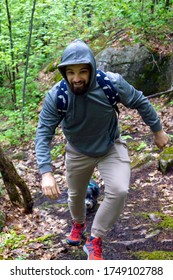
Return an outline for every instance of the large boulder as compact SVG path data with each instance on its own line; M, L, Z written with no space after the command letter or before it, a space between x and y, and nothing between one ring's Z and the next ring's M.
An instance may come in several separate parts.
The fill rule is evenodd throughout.
M135 44L137 45L125 47L121 49L118 49L111 47L104 49L103 51L96 55L96 59L97 67L98 68L104 71L110 71L121 74L125 79L137 89L142 90L145 95L149 95L167 90L171 88L173 81L173 54L169 55L161 56L157 53L152 52L144 46L140 44Z
M173 169L173 146L166 148L160 153L159 160L159 169L162 173L166 173L170 170Z

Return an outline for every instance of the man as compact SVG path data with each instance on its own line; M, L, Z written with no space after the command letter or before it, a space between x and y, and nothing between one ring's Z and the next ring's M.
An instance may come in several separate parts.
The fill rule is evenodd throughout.
M61 124L65 136L67 140L66 151L66 176L69 197L68 202L72 220L72 228L71 232L67 238L67 243L71 245L78 246L81 242L82 236L86 229L86 218L85 199L87 187L95 167L97 167L101 175L105 185L105 197L95 215L91 229L91 236L87 239L84 249L90 260L102 260L102 241L105 237L107 232L119 217L123 209L125 200L128 192L130 177L130 161L126 144L121 138L118 126L117 116L105 93L98 83L96 77L96 63L92 51L83 41L76 39L64 51L61 61L58 68L66 82L68 101L68 106ZM56 127L61 123L61 117L57 108L57 95L59 83L50 90L45 98L38 125L36 136L36 152L38 165L42 176L42 190L45 195L53 199L57 198L60 194L60 190L55 180L51 166L50 149L50 143L54 135ZM107 76L116 89L121 103L127 107L137 109L144 121L150 128L153 133L155 144L160 148L164 147L168 140L167 134L163 130L158 115L148 100L141 92L136 90L119 75L111 72L106 72Z

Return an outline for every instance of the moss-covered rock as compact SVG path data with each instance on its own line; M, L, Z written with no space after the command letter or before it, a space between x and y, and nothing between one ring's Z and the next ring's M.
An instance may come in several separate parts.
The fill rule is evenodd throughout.
M132 169L139 168L144 165L148 164L154 160L155 160L155 157L151 154L143 154L139 155L133 159L133 161L131 163L131 167Z
M156 251L150 252L142 251L138 251L140 252L135 252L133 255L139 259L144 260L173 260L173 252L165 251Z
M135 44L132 46L126 46L122 48L109 47L105 49L96 55L96 60L98 68L104 71L109 71L121 74L126 80L136 88L142 91L145 95L149 95L164 91L170 89L172 85L173 79L173 54L166 54L161 57L160 54L152 50L141 44Z
M162 173L166 173L167 172L171 169L173 168L173 146L170 147L166 148L161 152L161 153L159 157L159 169Z

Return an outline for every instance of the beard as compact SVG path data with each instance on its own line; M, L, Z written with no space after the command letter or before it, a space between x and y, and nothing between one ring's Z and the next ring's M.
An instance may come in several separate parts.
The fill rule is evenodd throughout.
M74 95L79 95L77 96L82 95L83 95L88 91L89 85L84 82L79 82L81 83L72 83L70 86L71 89Z

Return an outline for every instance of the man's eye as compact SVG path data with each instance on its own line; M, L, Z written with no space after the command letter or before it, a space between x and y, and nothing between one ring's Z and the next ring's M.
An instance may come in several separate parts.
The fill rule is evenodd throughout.
M68 75L73 75L73 72L72 71L68 71L67 74Z

